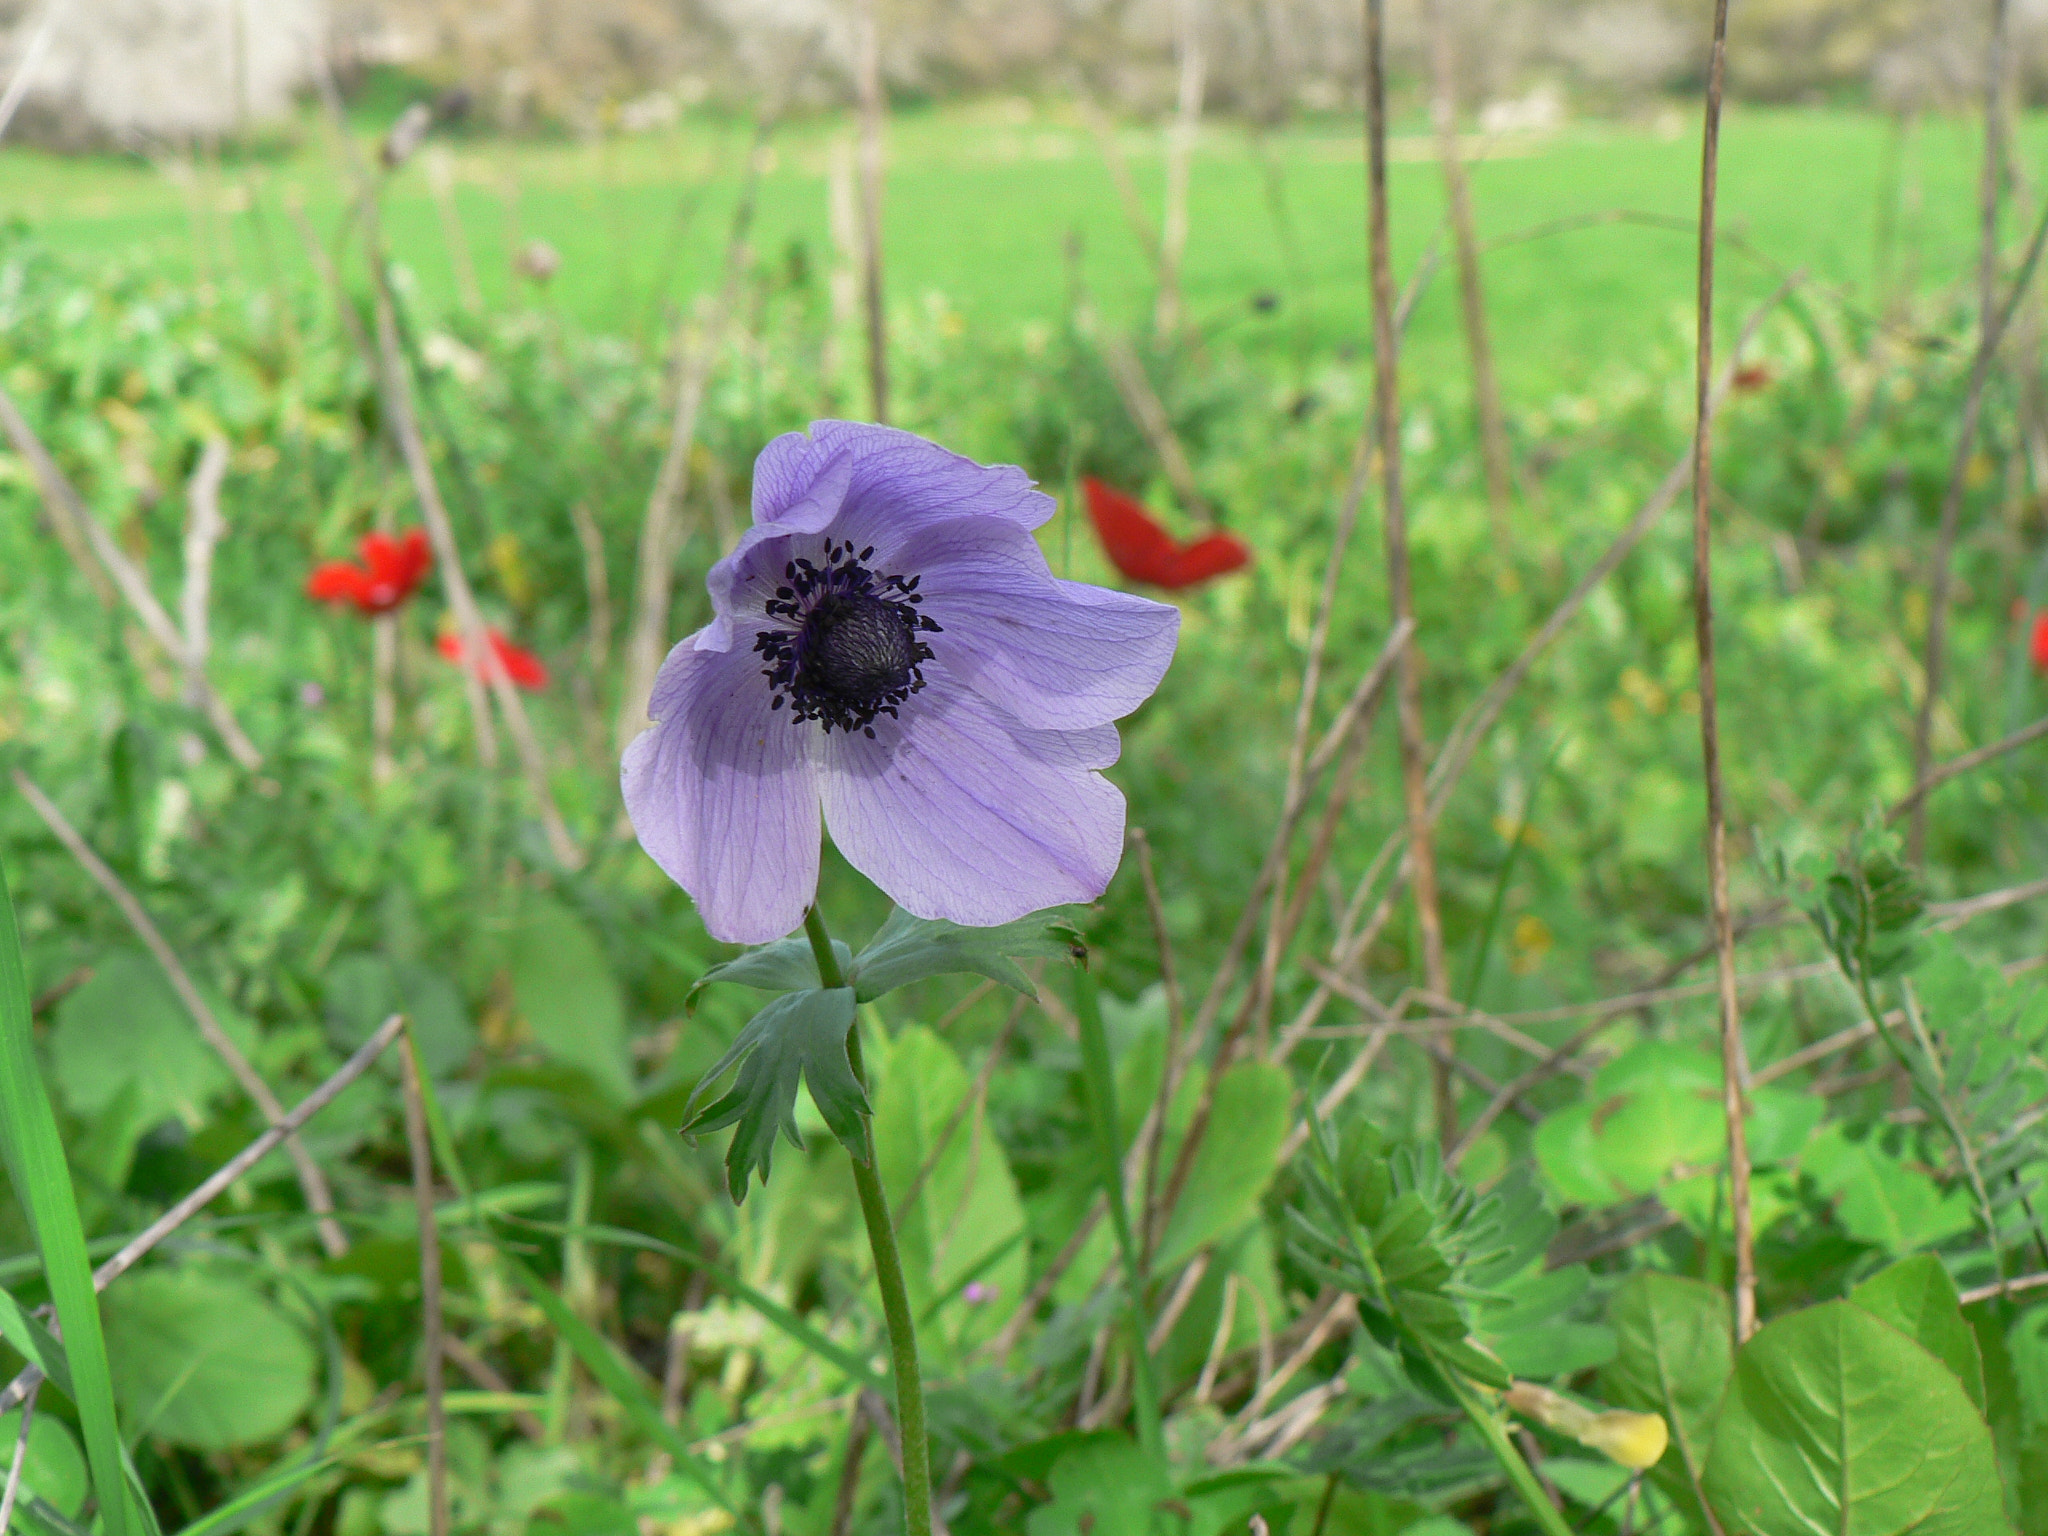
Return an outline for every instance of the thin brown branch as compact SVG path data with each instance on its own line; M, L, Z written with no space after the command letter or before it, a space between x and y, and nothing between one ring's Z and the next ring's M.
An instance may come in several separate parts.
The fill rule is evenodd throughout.
M1123 338L1104 327L1095 327L1092 314L1083 310L1082 331L1098 330L1097 342L1115 388L1130 417L1143 433L1187 511L1213 527L1218 521L1217 512L1201 493L1191 464L1161 400L1133 349Z
M1412 619L1414 614L1402 473L1398 364L1386 181L1387 133L1384 69L1384 0L1366 0L1365 55L1368 150L1368 206L1374 370L1374 400L1389 595L1395 620ZM1410 870L1426 983L1438 995L1449 991L1441 925L1434 846L1426 788L1425 741L1420 699L1420 655L1412 639L1398 662L1397 692L1400 750ZM1436 1130L1447 1146L1456 1136L1456 1097L1447 1071L1434 1073Z
M184 569L180 600L180 617L185 645L186 698L189 704L203 707L206 688L206 666L211 650L209 616L214 548L226 531L220 507L220 493L229 462L229 445L223 436L209 436L187 487L188 514L183 549Z
M28 1389L21 1408L17 1437L12 1453L4 1489L0 1494L0 1536L5 1536L12 1528L13 1511L18 1497L27 1460L34 1416L41 1383L38 1379Z
M69 822L58 807L24 771L12 771L13 784L57 838L120 910L133 931L149 950L194 1021L203 1040L221 1060L272 1127L280 1126L287 1118L281 1102L227 1034L142 904ZM333 1216L334 1204L323 1172L294 1135L286 1144L309 1209L316 1215L322 1244L332 1258L347 1254L349 1243Z
M865 312L870 407L873 421L885 424L889 418L886 296L883 269L884 96L881 75L881 47L877 0L857 0L855 11L855 69L859 117L858 170L860 194L857 207L861 285Z
M1724 84L1728 2L1716 0L1703 132L1699 230L1696 376L1696 429L1693 446L1693 541L1695 629L1703 771L1707 810L1706 845L1711 916L1716 946L1719 1012L1735 1269L1733 1307L1734 1343L1740 1347L1756 1327L1756 1281L1747 1125L1749 1084L1736 975L1726 847L1726 821L1721 774L1711 568L1714 240L1720 120Z
M66 547L77 559L79 546L89 549L93 560L81 568L90 581L111 581L149 636L185 675L187 690L236 764L251 772L262 765L262 757L202 671L192 669L186 639L155 596L143 571L130 559L85 504L4 388L0 388L0 426L35 474L44 504Z
M418 1230L422 1321L422 1369L426 1424L429 1536L448 1536L450 1515L447 1466L442 1278L439 1228L435 1212L434 1171L416 1053L410 1037L400 1054L406 1135L409 1149Z
M403 1016L393 1015L342 1066L287 1115L282 1122L262 1134L93 1271L94 1291L102 1291L286 1140L363 1075L405 1028ZM21 1401L41 1375L33 1365L22 1372L0 1392L0 1413Z
M621 750L648 724L648 701L665 651L675 580L674 564L686 538L677 519L688 492L692 457L702 405L745 279L749 237L758 206L760 187L770 165L771 142L801 75L793 71L781 95L758 119L725 244L720 285L695 323L680 322L675 336L680 371L667 445L644 513L635 562L636 586L632 621L625 648L626 674L614 744Z
M1509 450L1484 301L1478 248L1471 205L1469 181L1459 152L1457 129L1457 73L1450 0L1431 0L1427 6L1432 72L1431 110L1459 274L1459 296L1471 376L1474 406L1497 552L1504 555L1511 546Z
M1648 534L1683 489L1692 470L1697 445L1691 442L1628 524L1552 612L1515 660L1454 725L1432 766L1429 783L1432 815L1440 815L1478 746L1539 659L1576 616L1594 592ZM1748 316L1731 356L1709 400L1708 425L1726 397L1742 355L1764 320L1803 280L1796 272Z
M375 318L381 390L389 427L400 449L435 553L437 569L455 614L463 648L465 680L481 673L504 718L551 851L558 863L570 871L581 868L585 859L563 821L550 783L547 761L520 694L488 639L485 623L463 568L461 553L411 401L410 385L398 341L394 303L373 220L368 231L375 270ZM488 706L481 709L472 690L472 713L478 720L480 753L488 739Z
M1160 236L1144 207L1112 123L1106 118L1083 78L1076 72L1070 81L1070 87L1083 123L1094 137L1119 199L1124 215L1158 281L1161 261Z
M2002 1282L1996 1282L1962 1291L1958 1298L1960 1305L1967 1307L2004 1296L2010 1296L2048 1287L2048 1273L2037 1273Z
M851 1536L860 1472L871 1433L871 1422L865 1410L865 1397L857 1397L851 1410L847 1438L834 1505L830 1536Z
M1987 763L2048 736L2048 717L2028 725L1998 741L1951 759L1935 768L1922 769L1915 787L1887 812L1887 824L1895 823L1904 815L1920 816L1927 796L1943 785Z
M1923 689L1914 734L1914 780L1917 785L1928 778L1932 762L1934 716L1944 687L1953 555L1965 486L1994 355L2010 315L1997 313L1998 222L2003 183L2003 100L2009 5L2006 0L1991 0L1991 23L1985 82L1985 136L1979 195L1979 246L1978 279L1979 342L1973 363L1941 507L1929 594ZM1909 861L1917 867L1925 857L1926 817L1924 797L1911 806L1907 838ZM2012 298L2016 301L2025 281L2016 279Z
M1206 58L1202 42L1199 0L1176 0L1173 7L1178 74L1176 115L1167 137L1164 200L1160 238L1159 285L1154 318L1155 334L1163 341L1175 337L1182 325L1181 271L1188 234L1187 196L1191 161L1198 132L1205 84Z
M516 1388L482 1356L452 1331L442 1333L442 1350L446 1359L484 1391L507 1396L517 1396ZM545 1428L537 1417L525 1409L514 1409L509 1416L523 1435L537 1443L546 1440Z

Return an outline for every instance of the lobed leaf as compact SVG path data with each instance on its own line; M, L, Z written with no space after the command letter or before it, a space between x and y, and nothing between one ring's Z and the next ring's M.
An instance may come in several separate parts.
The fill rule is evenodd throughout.
M851 987L794 991L772 1000L741 1031L730 1049L705 1075L685 1109L684 1134L693 1136L736 1125L726 1160L729 1190L736 1203L744 1199L749 1177L757 1168L765 1185L778 1131L800 1148L804 1145L795 1120L795 1097L800 1081L807 1086L827 1125L857 1160L867 1162L865 1118L871 1111L866 1094L851 1068L846 1039L855 1022L855 992ZM698 1112L698 1098L737 1062L741 1068L732 1090Z
M917 918L898 907L852 963L849 977L861 1002L870 1001L903 986L941 974L976 973L1035 999L1035 986L1015 961L1026 958L1065 958L1085 963L1086 951L1077 928L1058 914L1039 913L993 928L970 928L940 920Z

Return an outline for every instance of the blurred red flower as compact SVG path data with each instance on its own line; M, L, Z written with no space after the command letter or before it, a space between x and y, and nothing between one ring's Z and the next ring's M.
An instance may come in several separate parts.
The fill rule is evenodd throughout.
M487 631L489 644L510 681L517 687L528 690L537 690L548 686L549 670L538 656L508 640L501 632L494 628ZM451 661L460 662L464 660L466 648L461 634L452 632L441 635L436 642L438 652ZM476 663L481 673L481 657Z
M1759 363L1740 366L1735 371L1731 381L1736 393L1754 393L1766 388L1774 381L1773 373L1767 365Z
M378 532L366 534L359 545L360 564L338 561L323 563L312 570L305 588L307 595L321 602L352 605L362 614L375 615L393 611L410 598L434 564L425 531L415 528L397 537Z
M1090 516L1109 560L1125 579L1173 590L1188 588L1245 566L1252 556L1248 546L1229 534L1216 531L1185 545L1165 530L1136 499L1089 476L1082 481Z
M2030 650L2032 665L2037 673L2048 674L2048 610L2035 616L2032 622L2030 640Z

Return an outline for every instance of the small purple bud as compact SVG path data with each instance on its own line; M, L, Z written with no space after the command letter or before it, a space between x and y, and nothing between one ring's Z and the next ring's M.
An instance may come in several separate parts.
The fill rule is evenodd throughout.
M325 704L326 696L323 686L316 681L307 681L299 685L298 698L301 705L309 709L316 709Z
M965 1286L962 1293L964 1299L968 1304L978 1306L995 1299L998 1293L998 1286L974 1280Z

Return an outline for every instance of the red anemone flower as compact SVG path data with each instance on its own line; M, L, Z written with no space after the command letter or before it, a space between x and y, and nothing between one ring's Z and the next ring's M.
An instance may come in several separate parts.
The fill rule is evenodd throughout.
M360 564L338 561L323 563L312 570L306 585L307 595L321 602L353 605L361 614L376 615L393 611L410 598L434 564L425 531L415 528L397 537L378 532L366 534L359 545Z
M1083 482L1089 513L1105 551L1114 567L1128 580L1174 590L1185 589L1247 565L1252 555L1246 544L1225 532L1213 532L1185 545L1168 533L1136 499L1088 476Z
M538 690L547 686L549 675L547 667L537 655L511 642L499 631L494 628L487 631L488 641L499 663L512 683L523 690ZM441 635L437 641L437 649L445 658L459 663L465 659L466 648L462 635L452 632ZM481 674L481 657L475 665Z
M2031 625L2030 650L2032 665L2037 673L2048 674L2048 610L2035 615Z

